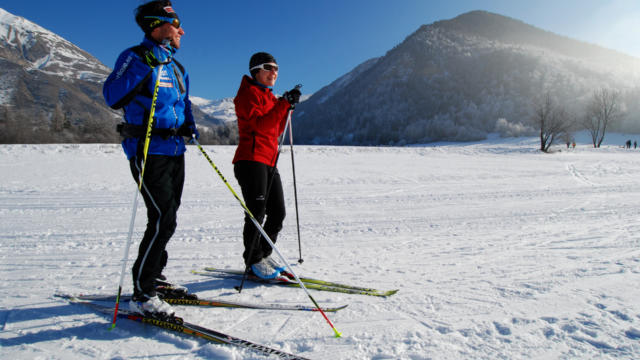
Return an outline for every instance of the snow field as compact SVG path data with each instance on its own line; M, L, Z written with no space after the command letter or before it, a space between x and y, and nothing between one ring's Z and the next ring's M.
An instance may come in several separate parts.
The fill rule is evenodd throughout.
M403 148L327 147L295 146L303 263L294 267L297 274L384 289L399 288L399 293L387 299L311 291L320 305L350 305L329 317L344 337L337 340L319 313L185 307L176 310L188 321L314 359L351 359L640 358L640 290L637 285L640 271L639 202L640 150L625 150L611 144L595 151L586 145L550 154L537 153L535 139L504 139L473 143ZM160 358L173 359L263 359L258 355L122 320L115 330L107 331L109 318L52 296L55 292L116 294L135 188L119 145L1 145L0 150L0 300L0 358L90 359ZM165 275L204 297L250 302L311 303L302 290L247 284L240 295L233 288L238 281L196 276L189 271L207 266L237 268L241 266L242 209L195 146L187 152L187 176L177 230L168 248L170 259ZM293 265L299 259L289 147L281 155L279 166L286 193L288 215L277 245ZM230 162L235 148L229 145L204 147L239 194ZM143 205L138 210L128 269L132 264L146 219ZM125 277L125 293L131 292L130 273Z

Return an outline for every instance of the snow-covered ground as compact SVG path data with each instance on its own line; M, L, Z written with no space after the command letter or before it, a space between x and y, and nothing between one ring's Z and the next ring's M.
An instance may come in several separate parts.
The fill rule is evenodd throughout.
M396 296L382 298L311 291L317 302L329 306L350 304L344 311L327 314L344 337L337 339L319 313L183 307L176 310L188 321L314 359L462 359L573 358L577 359L640 358L640 151L619 148L627 137L611 138L610 145L596 150L581 142L576 149L546 154L536 151L536 139L513 139L405 148L295 147L304 264L293 267L300 274L385 289L400 288ZM109 318L52 296L57 292L116 294L135 187L118 145L1 145L0 154L0 358L7 359L196 359L263 359L253 353L176 334L122 319L114 331L108 331ZM249 284L240 295L232 288L238 282L195 276L189 271L207 266L240 268L242 209L194 146L187 152L187 178L177 231L169 246L170 260L165 274L201 296L243 301L310 305L302 290ZM290 154L284 151L280 161L289 213L278 247L294 264L298 258ZM209 146L205 147L237 192L231 164L234 147ZM145 223L144 208L139 208L129 268ZM128 273L124 292L132 291Z

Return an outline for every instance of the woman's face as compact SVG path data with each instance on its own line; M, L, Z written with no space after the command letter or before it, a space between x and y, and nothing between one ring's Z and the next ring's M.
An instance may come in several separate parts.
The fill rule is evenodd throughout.
M256 75L256 80L262 84L266 86L272 87L275 85L278 75L278 70L274 69L269 70L261 69L260 69L258 73Z

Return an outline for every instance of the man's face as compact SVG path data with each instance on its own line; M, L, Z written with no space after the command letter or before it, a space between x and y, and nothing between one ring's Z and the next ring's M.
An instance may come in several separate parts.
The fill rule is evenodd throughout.
M164 23L164 24L156 28L152 31L151 35L157 42L162 43L166 39L170 40L170 44L173 48L178 49L180 48L180 41L182 36L185 33L182 27L178 28L169 23Z

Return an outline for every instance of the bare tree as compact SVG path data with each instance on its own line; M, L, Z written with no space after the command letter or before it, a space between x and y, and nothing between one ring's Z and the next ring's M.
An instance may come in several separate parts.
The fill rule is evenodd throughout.
M616 121L622 118L624 114L622 108L620 100L620 92L618 91L602 88L593 92L592 98L587 105L584 121L584 125L591 135L594 148L599 148L605 136L607 128Z
M534 102L533 107L533 120L535 124L540 131L540 150L544 152L548 152L551 145L568 133L573 125L573 121L571 116L567 110L562 106L556 103L548 91L546 94Z

